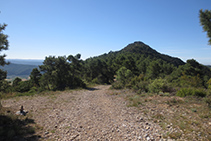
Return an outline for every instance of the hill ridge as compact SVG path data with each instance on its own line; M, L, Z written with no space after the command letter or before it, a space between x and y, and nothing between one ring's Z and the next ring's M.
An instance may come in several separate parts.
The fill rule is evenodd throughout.
M146 58L149 57L153 59L160 59L172 64L178 67L178 66L186 64L181 59L177 57L173 57L165 54L160 53L154 49L147 45L143 42L139 41L135 41L134 43L131 43L126 46L122 49L118 51L110 51L109 53L105 53L101 55L93 57L94 58L102 58L106 57L109 58L110 56L117 56L119 54L128 55L128 54L142 55ZM87 60L90 59L89 57ZM116 57L112 57L114 58Z

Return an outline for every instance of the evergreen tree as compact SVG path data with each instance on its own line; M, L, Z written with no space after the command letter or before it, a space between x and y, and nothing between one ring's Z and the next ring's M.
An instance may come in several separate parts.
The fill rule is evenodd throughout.
M17 77L16 77L13 82L12 86L14 87L18 86L21 81L22 81L21 78Z
M0 24L0 52L4 50L8 50L9 44L8 39L7 41L8 36L2 32L5 30L5 29L7 25L5 24L1 25L3 24ZM7 74L8 73L2 70L0 70L0 86L1 88L5 88L6 87L1 87L5 84L4 82L6 78ZM5 54L1 55L0 53L0 66L4 66L4 65L8 64L5 60L6 55ZM4 91L4 89L0 89L0 91Z
M203 11L201 8L200 13L200 22L203 27L203 29L206 33L207 31L207 35L209 39L210 38L208 42L209 42L210 46L211 44L211 10L207 10Z
M36 68L34 68L31 73L30 78L31 80L34 85L39 87L40 85L39 86L39 81L42 75L41 75L40 71Z

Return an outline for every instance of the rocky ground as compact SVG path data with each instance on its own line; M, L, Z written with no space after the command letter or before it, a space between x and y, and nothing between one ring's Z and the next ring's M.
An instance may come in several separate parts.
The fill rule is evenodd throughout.
M2 105L5 107L9 107L15 111L16 111L23 105L25 110L29 112L27 116L35 120L35 124L36 123L40 130L35 134L39 134L39 138L42 140L61 140L65 141L72 140L160 140L164 131L156 124L148 121L148 117L139 112L138 108L132 107L128 107L126 102L124 98L114 94L115 93L113 90L109 90L109 86L98 86L91 89L86 90L82 90L67 92L63 92L59 94L44 96L24 97L14 98L2 101Z
M26 117L35 120L36 134L39 140L60 140L62 141L79 140L129 140L133 141L140 140L171 140L167 134L175 133L171 135L178 136L180 140L186 140L182 132L173 127L171 123L165 124L165 128L161 128L162 122L158 121L167 114L171 115L171 112L165 112L168 108L164 102L156 103L153 105L142 104L136 105L131 106L130 100L124 100L129 96L134 94L127 94L132 93L125 90L110 90L108 85L103 85L85 90L80 90L57 92L51 94L29 97L17 97L5 100L2 100L2 106L10 109L15 113L23 104L24 109L28 111ZM192 140L199 135L195 133ZM146 99L142 101L150 101L150 99ZM206 138L200 138L202 140L206 140Z

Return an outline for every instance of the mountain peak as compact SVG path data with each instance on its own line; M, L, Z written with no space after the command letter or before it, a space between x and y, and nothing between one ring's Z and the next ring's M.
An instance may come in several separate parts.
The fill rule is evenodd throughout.
M156 59L161 59L169 63L171 63L177 66L181 65L185 64L184 63L181 59L173 57L163 54L160 53L153 49L148 45L147 45L144 43L140 41L136 41L136 42L129 44L124 48L121 50L119 51L124 54L124 53L127 54L129 53L133 54L137 54L144 55L146 57L150 57Z
M149 54L154 53L159 53L144 43L140 41L137 41L128 45L120 51L122 52L126 52L135 53L140 53L142 54L147 53L151 53Z
M140 41L136 41L132 44L144 44L144 43Z

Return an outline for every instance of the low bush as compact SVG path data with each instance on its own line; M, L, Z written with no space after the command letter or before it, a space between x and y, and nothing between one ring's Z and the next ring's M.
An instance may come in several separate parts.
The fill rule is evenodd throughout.
M202 89L187 88L183 88L179 90L176 95L181 97L190 96L205 97L206 95L206 91Z
M141 93L142 92L148 92L148 86L149 82L144 80L144 76L142 73L141 75L133 77L130 82L126 84L126 87L132 89Z
M193 92L193 96L201 97L205 97L206 95L206 91L202 89L194 89Z
M205 101L209 108L210 107L211 109L211 97L207 97L206 96Z
M170 89L168 85L168 84L167 80L161 78L157 78L159 79L155 79L150 85L149 83L149 91L153 93L159 93L160 91L164 92L168 92L168 89Z
M124 88L124 85L122 83L118 82L115 82L113 83L111 88L114 89L120 89Z
M15 85L15 91L23 93L23 92L27 92L33 87L33 83L32 85L31 81L21 81L21 83L20 81L16 87Z

